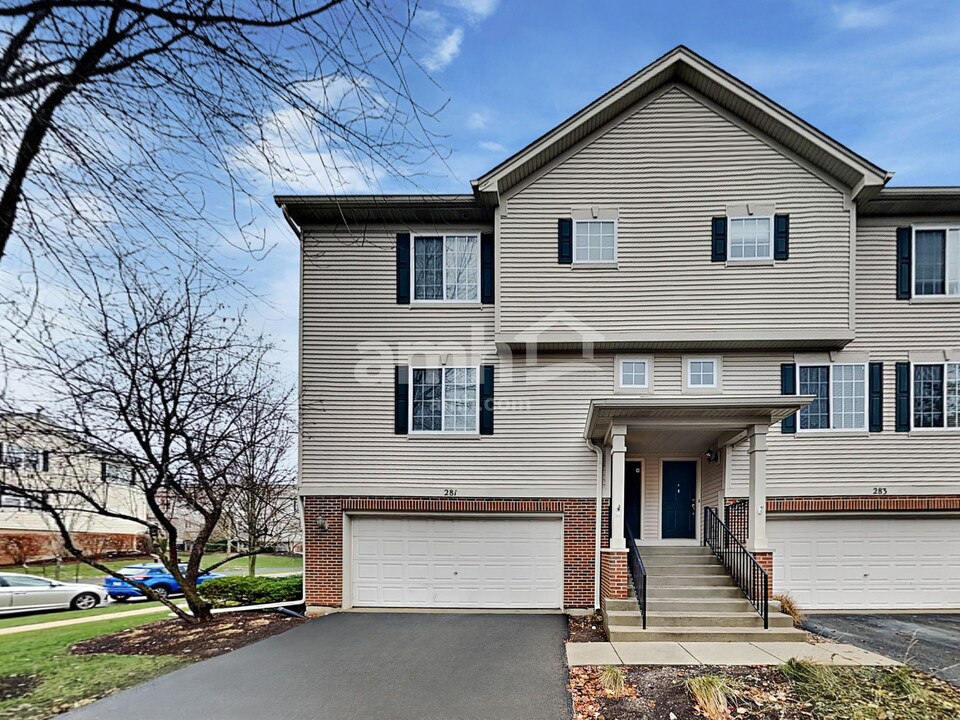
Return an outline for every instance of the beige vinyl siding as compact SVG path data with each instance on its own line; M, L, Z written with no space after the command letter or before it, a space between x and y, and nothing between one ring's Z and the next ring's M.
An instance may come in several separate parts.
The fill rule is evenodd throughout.
M531 367L525 358L499 355L493 341L494 307L420 307L395 304L395 234L411 228L386 228L367 232L363 242L331 233L309 232L305 241L302 293L301 479L303 492L329 494L381 494L439 496L449 489L463 496L534 496L593 497L596 492L596 456L584 445L583 430L590 399L613 394L613 356L586 363L574 357L541 355ZM495 435L480 437L394 435L393 366L426 354L449 355L448 364L457 365L465 354L471 363L495 365ZM356 374L361 361L377 378L369 380Z
M718 498L723 489L724 478L723 477L723 462L721 457L720 462L708 463L704 457L700 462L701 472L701 492L700 517L699 521L702 522L703 512L704 507L712 507L716 510L718 506ZM719 506L722 509L722 502Z
M896 300L896 227L917 224L959 223L960 217L931 219L891 218L862 218L858 221L856 303L856 340L844 349L844 355L884 363L884 429L883 433L821 431L782 435L778 424L770 430L767 461L767 496L872 495L875 488L885 488L887 495L960 494L960 473L955 462L960 453L960 431L930 430L895 433L895 363L910 360L910 352L941 352L960 348L960 301L950 302ZM747 494L748 461L745 442L736 449L731 495ZM770 375L767 387L782 362L794 362L791 354L768 356L769 366L756 365L758 372Z
M557 310L564 310L599 332L678 331L755 331L761 340L764 330L790 328L849 329L851 217L842 192L764 141L716 112L681 87L675 87L646 104L510 196L499 219L500 310L498 331L507 334L521 332ZM790 214L790 260L770 266L746 266L711 262L710 218L724 214L728 206L747 202L774 204L777 212ZM588 210L593 206L618 208L618 269L574 269L557 263L557 218L569 217L572 209Z

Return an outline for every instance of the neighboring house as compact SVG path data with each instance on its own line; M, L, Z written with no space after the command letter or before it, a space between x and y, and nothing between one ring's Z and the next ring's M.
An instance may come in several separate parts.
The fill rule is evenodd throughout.
M100 555L115 552L144 551L146 541L143 524L96 513L68 493L73 489L79 488L113 511L138 517L148 517L145 501L133 485L130 467L110 461L93 449L77 440L71 432L35 414L0 414L0 565L67 556L60 532L49 514L41 510L36 499L41 492L55 506L64 510L65 522L75 544L86 553ZM16 488L27 488L27 497L18 493ZM66 491L58 497L57 490Z
M626 522L643 553L702 542L708 507L719 513L772 575L775 592L791 592L804 608L960 608L960 188L885 188L891 175L689 50L680 46L473 182L472 194L423 196L282 196L276 201L302 239L300 480L306 519L306 592L310 606L592 608L628 593Z

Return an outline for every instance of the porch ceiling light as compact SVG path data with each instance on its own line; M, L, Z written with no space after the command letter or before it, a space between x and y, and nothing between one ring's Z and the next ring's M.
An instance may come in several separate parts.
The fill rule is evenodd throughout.
M720 455L718 450L709 449L705 453L706 462L711 463L719 462Z

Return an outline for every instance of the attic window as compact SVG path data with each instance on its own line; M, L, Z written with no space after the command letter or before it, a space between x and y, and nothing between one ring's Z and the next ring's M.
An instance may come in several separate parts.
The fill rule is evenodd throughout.
M616 222L612 220L579 220L574 222L574 252L573 259L574 263L611 263L616 262Z

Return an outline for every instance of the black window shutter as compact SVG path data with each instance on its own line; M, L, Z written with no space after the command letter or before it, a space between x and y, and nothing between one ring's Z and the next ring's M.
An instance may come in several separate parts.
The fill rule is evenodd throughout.
M101 480L104 484L107 479L107 463L102 461L101 464Z
M781 366L781 395L797 395L796 380L796 364L792 363L783 363ZM795 412L781 421L781 432L785 434L791 434L796 433L797 427L797 416Z
M396 300L397 304L410 304L410 233L398 233L396 236Z
M480 410L480 418L479 427L480 435L493 435L494 431L494 366L490 365L481 365Z
M50 451L42 451L42 463L41 468L43 472L48 472L50 467Z
M774 260L787 260L789 256L789 214L774 215Z
M495 268L494 235L491 233L482 233L480 237L480 271L481 275L480 286L480 299L482 304L492 304L495 300Z
M712 220L712 247L711 258L712 262L725 262L727 258L727 217L714 217Z
M912 266L912 232L911 227L898 227L896 231L897 265L897 299L910 299L912 294L911 282Z
M869 365L869 432L883 432L883 363L879 362L871 362Z
M573 260L573 220L569 218L562 218L558 220L558 264L572 264Z
M408 434L408 413L409 401L408 366L395 366L395 385L394 389L395 411L395 434L404 435Z
M896 365L896 425L895 430L898 432L906 432L910 430L910 362L898 362Z

